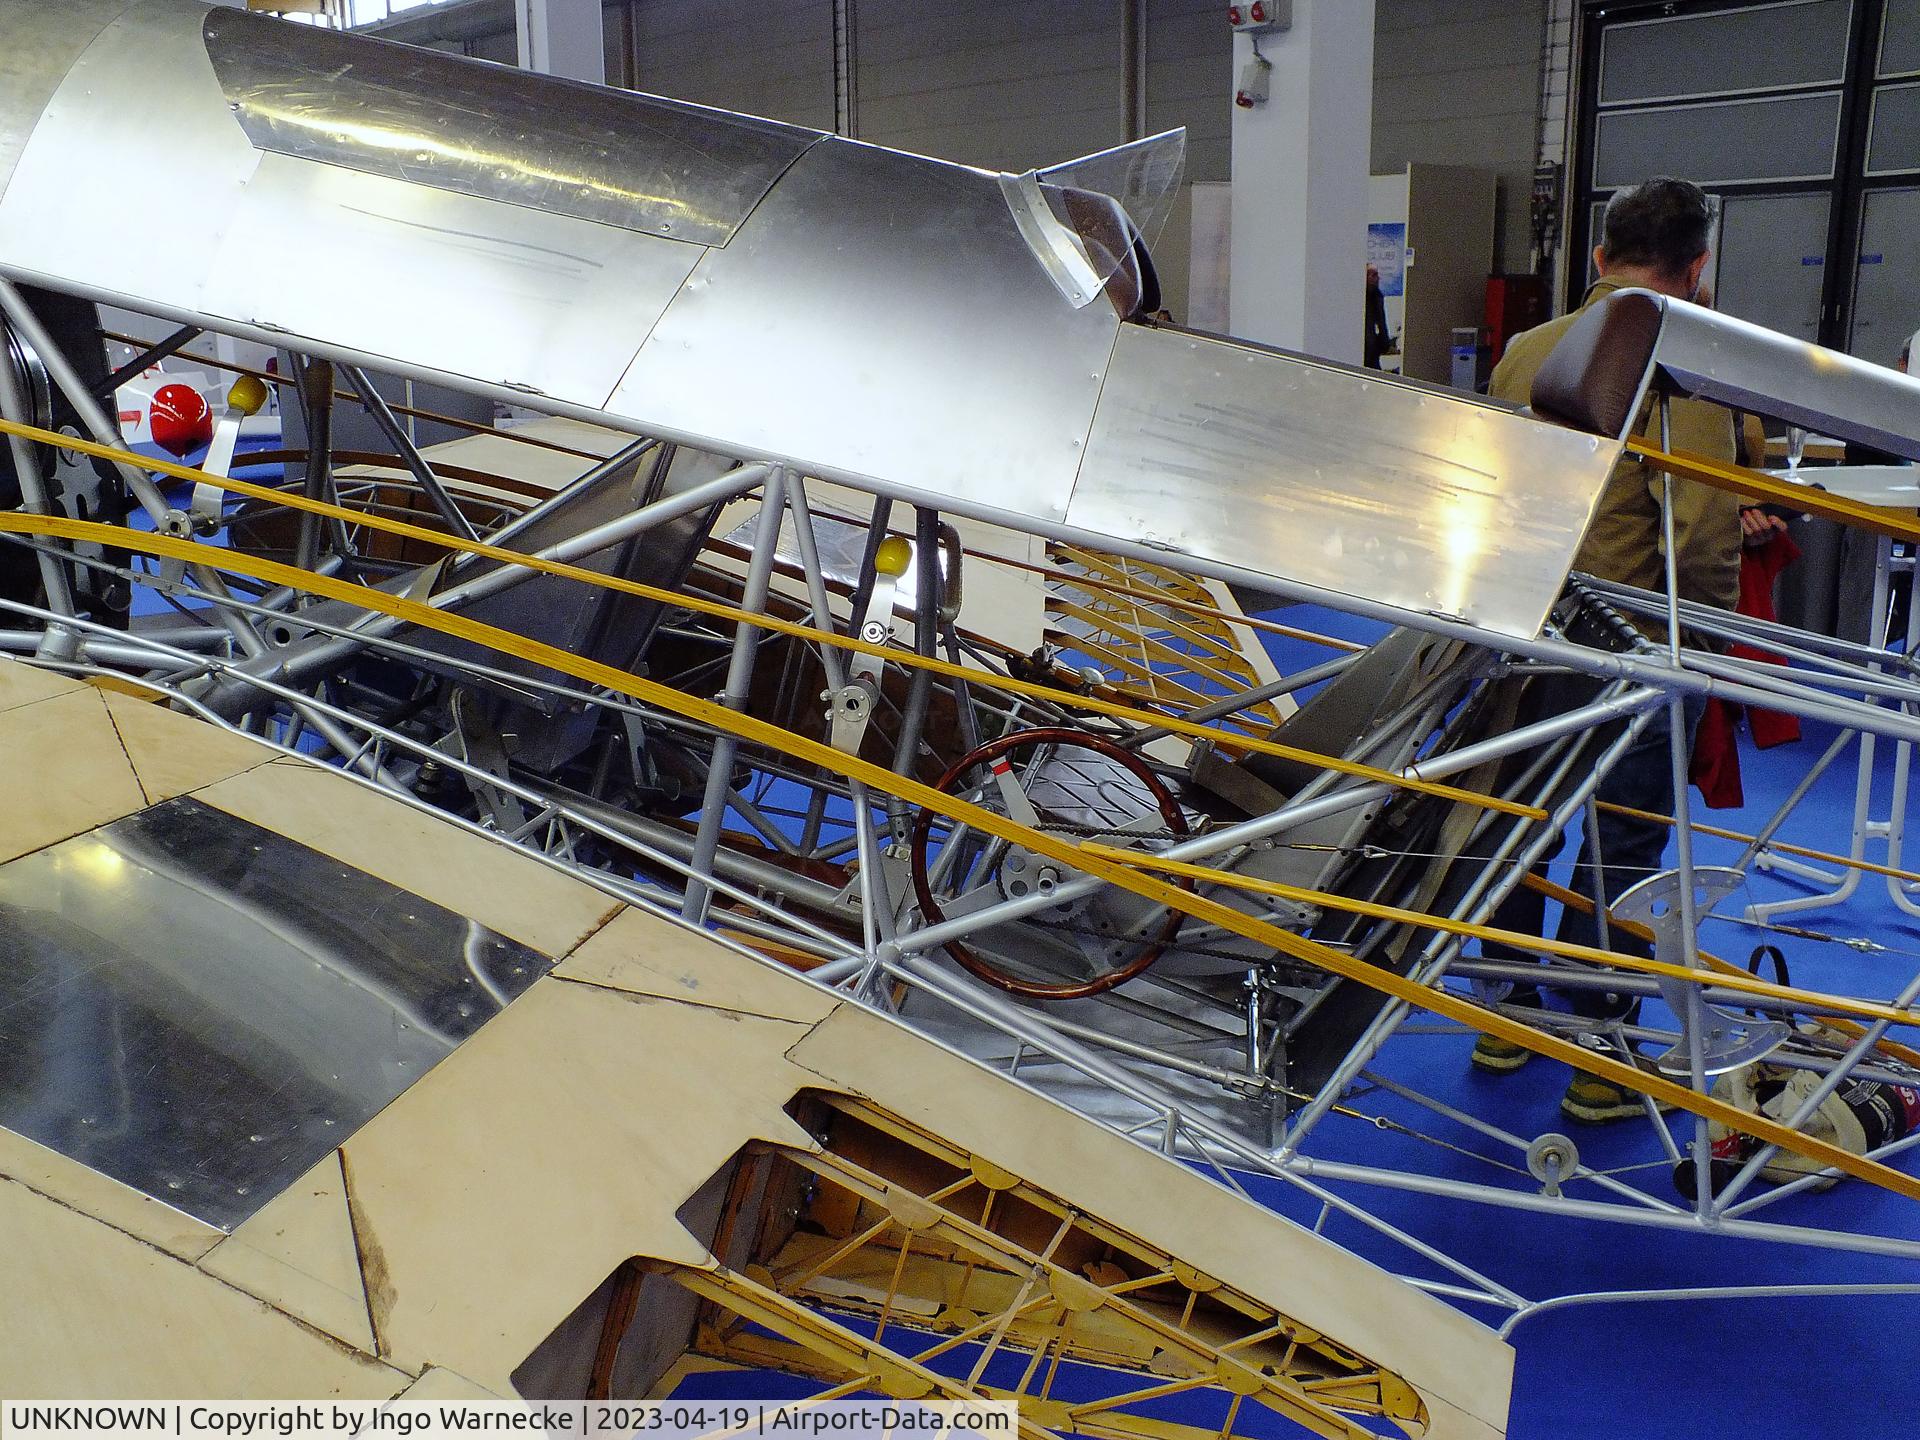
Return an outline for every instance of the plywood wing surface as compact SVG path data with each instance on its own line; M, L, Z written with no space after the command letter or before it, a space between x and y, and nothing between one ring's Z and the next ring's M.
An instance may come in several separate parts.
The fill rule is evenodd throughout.
M1315 1236L981 1067L770 963L602 895L516 851L404 806L340 776L155 707L0 661L0 748L40 745L37 805L0 813L0 839L17 855L183 792L520 940L556 965L244 1221L224 1231L13 1133L0 1130L0 1207L15 1243L4 1247L7 1333L0 1347L0 1392L12 1395L396 1395L439 1366L465 1386L512 1395L516 1367L630 1258L751 1294L760 1282L722 1266L686 1217L737 1156L762 1150L844 1166L788 1113L805 1094L856 1097L1001 1175L1184 1263L1395 1374L1418 1394L1429 1436L1503 1434L1512 1351L1485 1329Z

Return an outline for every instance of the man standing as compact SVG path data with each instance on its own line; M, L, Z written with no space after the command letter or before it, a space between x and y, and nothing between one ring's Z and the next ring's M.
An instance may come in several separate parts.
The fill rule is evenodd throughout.
M1528 403L1534 375L1583 310L1617 289L1641 288L1685 300L1696 298L1707 262L1711 220L1706 195L1692 182L1661 176L1615 195L1605 214L1603 237L1593 256L1599 276L1578 310L1513 338L1490 381L1490 395L1519 405ZM1662 474L1625 456L1610 476L1574 564L1574 570L1659 593L1665 590ZM1737 497L1678 477L1671 484L1678 592L1682 599L1730 609L1738 602L1742 521ZM1674 806L1668 713L1663 707L1597 788L1597 799L1666 816ZM1607 899L1660 868L1668 828L1601 810L1597 820ZM1714 403L1681 399L1670 403L1671 448L1729 461L1736 457L1733 414ZM1645 1113L1637 1093L1580 1071L1561 1100L1562 1111L1575 1120L1597 1123ZM1521 704L1518 724L1563 712L1591 700L1600 682L1581 675L1534 678ZM1596 1030L1636 1017L1638 1003L1612 993L1580 989L1567 996L1576 1011L1596 1021ZM1494 917L1502 928L1540 934L1545 900L1522 886ZM1528 1061L1530 1051L1484 1034L1472 1052L1475 1066L1492 1073L1509 1073ZM1596 917L1567 908L1558 929L1559 939L1591 946L1603 943ZM1591 899L1596 890L1590 845L1582 844L1572 887ZM1650 955L1644 943L1614 932L1606 938L1610 948ZM1659 442L1659 417L1651 406L1638 432ZM1487 953L1512 960L1529 957L1489 944ZM1649 637L1665 640L1665 626L1640 622ZM1532 1003L1538 996L1516 992L1515 1002Z
M1366 309L1364 339L1365 367L1378 370L1382 368L1381 357L1393 349L1392 337L1387 322L1383 291L1378 268L1370 263L1366 268Z

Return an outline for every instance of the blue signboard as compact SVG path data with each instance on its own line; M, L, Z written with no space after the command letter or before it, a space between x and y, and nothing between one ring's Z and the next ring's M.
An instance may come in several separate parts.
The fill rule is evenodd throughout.
M1404 267L1406 223L1371 223L1368 227L1367 263L1377 270L1383 295L1398 296L1404 294Z

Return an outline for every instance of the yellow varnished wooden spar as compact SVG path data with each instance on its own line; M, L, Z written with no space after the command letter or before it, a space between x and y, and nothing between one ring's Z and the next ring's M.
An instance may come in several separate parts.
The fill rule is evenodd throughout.
M1765 842L1764 849L1896 879L1920 885L1920 873L1818 849L1772 839ZM1678 823L1675 817L1608 802L1597 802L1598 809L1672 829ZM1743 832L1691 821L1688 826L1693 832L1730 840L1743 844L1756 844L1759 837Z
M1903 1025L1920 1024L1920 1011L1860 998L1806 990L1769 981L1730 966L1722 970L1701 969L1475 923L1454 920L1422 912L1179 861L1151 853L1125 850L1086 840L1082 849L1144 869L1336 911L1391 921L1557 957L1576 959L1621 970L1650 974L1800 1004L1813 1011L1846 1014Z
M1628 439L1626 451L1650 465L1678 476L1742 496L1750 501L1774 503L1896 539L1920 543L1920 520L1888 508L1866 504L1808 485L1790 483L1752 469L1687 452L1666 453L1647 441Z
M141 455L137 453L0 419L0 434L10 434L300 510L335 518L382 532L667 604L716 618L880 658L896 664L1133 723L1215 742L1227 741L1235 750L1266 754L1346 775L1523 818L1545 820L1546 811L1441 783L1383 770L1258 737L1224 733L1210 726L1009 677L988 677L955 663L853 638L759 612L748 612L726 604L459 537L441 531ZM233 552L197 545L190 556L195 563L225 564L215 557Z
M1657 1074L1635 1068L1439 989L1429 988L1149 875L1130 862L1122 863L780 727L494 626L377 590L276 562L164 536L53 515L0 513L0 531L83 541L216 567L377 612L544 666L864 783L1139 896L1400 1000L1569 1065L1912 1199L1920 1199L1920 1179L1785 1126L1764 1115L1747 1113Z
M1164 596L1117 581L1080 576L1077 583L1118 596L1135 597L1224 624L1241 625L1347 652L1357 652L1367 647L1354 642L1250 616L1231 615L1215 607L1184 597ZM597 463L605 456L563 445L519 431L499 431L489 425L433 411L389 403L395 412L474 433L496 435L517 443L573 455ZM282 390L294 388L290 379L190 351L180 351L180 357L215 370L233 373ZM963 551L967 558L1055 578L1059 570L969 548ZM1059 550L1079 562L1112 576L1106 557L1060 545ZM106 330L103 337L144 350L148 341ZM357 395L335 388L333 399L359 404ZM394 456L389 458L398 466L402 457Z

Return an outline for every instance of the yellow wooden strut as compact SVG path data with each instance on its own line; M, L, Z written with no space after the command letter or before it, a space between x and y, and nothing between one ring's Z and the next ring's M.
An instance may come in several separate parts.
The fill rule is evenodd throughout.
M1920 873L1773 839L1766 842L1764 849L1880 875L1920 885ZM1678 823L1675 817L1609 802L1596 802L1599 809L1672 829ZM1693 832L1730 840L1743 844L1755 844L1758 836L1690 820L1689 827Z
M1205 603L1082 575L1074 582L1088 588L1147 598L1152 603L1176 608L1185 612L1231 625L1242 625L1344 651L1359 652L1365 645L1249 616L1231 615ZM567 446L519 431L503 431L475 421L393 403L390 408L399 413L477 433L493 435L520 444L569 454L597 463L606 458L599 453ZM223 370L283 389L293 388L292 380L183 349L179 357L218 370ZM963 551L967 558L1064 579L1059 570L969 548ZM104 338L144 349L148 342L139 338L103 330ZM1108 561L1089 552L1075 552L1113 574ZM333 398L358 403L357 395L335 388ZM1070 547L1054 546L1054 550L1067 554Z
M58 516L10 512L0 515L0 532L58 537L212 566L370 610L509 654L859 781L1148 900L1354 982L1704 1118L1909 1198L1920 1199L1920 1179L1781 1124L1762 1114L1748 1113L1658 1074L1639 1069L1446 992L1423 985L1149 875L1132 863L1109 858L788 730L618 669L470 618L290 565L171 537Z
M1449 919L1421 912L1174 860L1151 852L1125 850L1086 840L1082 849L1146 869L1341 912L1388 920L1539 953L1792 1002L1807 1008L1908 1025L1920 1024L1920 1011L1880 1002L1781 985L1734 968L1716 972L1485 925Z
M1419 778L1414 766L1404 775L1252 736L1225 733L1210 726L1009 677L988 677L955 663L857 639L769 615L518 552L315 499L141 455L137 453L0 419L0 434L11 434L300 510L326 516L398 536L643 598L807 641L871 655L905 666L963 681L1214 742L1225 739L1237 750L1271 755L1339 773L1527 819L1547 819L1545 810ZM194 563L219 564L229 550L202 546L194 550Z
M1786 482L1762 472L1688 452L1665 452L1646 440L1628 439L1625 450L1655 468L1735 494L1751 502L1764 500L1900 540L1920 542L1920 520L1890 508L1866 504L1808 485Z

